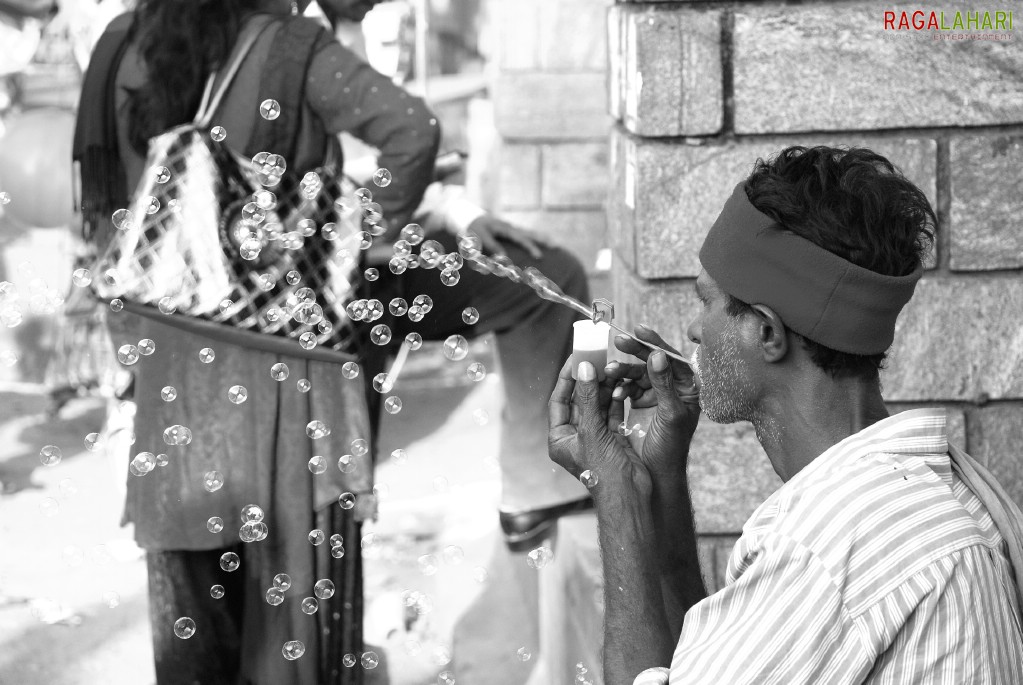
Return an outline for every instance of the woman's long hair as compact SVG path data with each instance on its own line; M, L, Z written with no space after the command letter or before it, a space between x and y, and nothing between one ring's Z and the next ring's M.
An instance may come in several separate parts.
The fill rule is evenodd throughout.
M190 121L198 108L207 76L222 65L229 55L238 35L244 14L254 10L261 4L260 0L138 0L129 37L137 45L146 74L145 85L130 92L128 102L128 136L131 146L143 156L146 152L149 139L174 126Z

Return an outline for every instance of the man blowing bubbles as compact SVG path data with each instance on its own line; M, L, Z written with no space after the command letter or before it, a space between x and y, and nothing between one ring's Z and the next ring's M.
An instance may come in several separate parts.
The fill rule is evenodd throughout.
M896 319L918 282L937 219L924 194L882 157L866 149L790 147L766 163L762 159L726 203L702 246L696 290L703 307L686 332L697 346L692 370L619 335L614 344L646 364L611 363L601 384L591 364L581 364L574 382L569 360L550 400L549 456L575 476L588 468L600 477L594 489L605 585L604 675L606 683L780 683L1022 683L1023 675L1019 575L1023 570L1023 517L989 473L946 439L943 409L916 409L888 416L877 376L894 337ZM729 559L724 589L708 597L701 580L685 463L701 410L715 422L749 421L783 485L749 518ZM641 445L616 433L627 397L635 414L651 421ZM665 348L661 336L641 325L637 337Z

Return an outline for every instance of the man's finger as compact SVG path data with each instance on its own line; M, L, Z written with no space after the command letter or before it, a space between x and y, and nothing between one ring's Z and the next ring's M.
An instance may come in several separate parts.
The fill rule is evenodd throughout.
M596 379L596 370L590 362L583 362L578 365L576 376L577 380L574 395L579 414L581 427L598 434L603 427L603 422L601 418L600 399L600 385Z
M625 419L625 400L629 394L627 389L623 386L619 385L613 391L608 413L607 426L609 431L615 432L617 428Z
M548 413L549 427L553 431L556 427L572 423L572 402L573 392L576 384L572 376L572 360L570 356L566 361L561 370L548 404Z
M658 351L651 354L648 363L648 371L652 386L656 395L659 411L663 410L673 416L676 412L676 404L678 400L674 392L675 379L667 355L663 352Z

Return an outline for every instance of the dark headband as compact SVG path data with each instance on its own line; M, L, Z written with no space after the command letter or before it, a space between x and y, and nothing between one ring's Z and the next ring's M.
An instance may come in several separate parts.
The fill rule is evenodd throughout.
M897 277L880 274L858 266L781 227L751 204L740 182L708 233L699 255L703 267L723 291L746 303L767 305L775 311L787 326L808 339L838 351L860 355L884 353L892 345L897 316L910 299L923 272L922 264L910 275Z

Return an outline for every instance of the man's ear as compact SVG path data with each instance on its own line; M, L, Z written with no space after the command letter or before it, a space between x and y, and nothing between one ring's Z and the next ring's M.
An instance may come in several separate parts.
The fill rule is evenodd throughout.
M757 318L757 336L765 361L769 363L775 363L780 361L787 355L789 342L786 328L780 317L768 306L760 304L750 305Z

